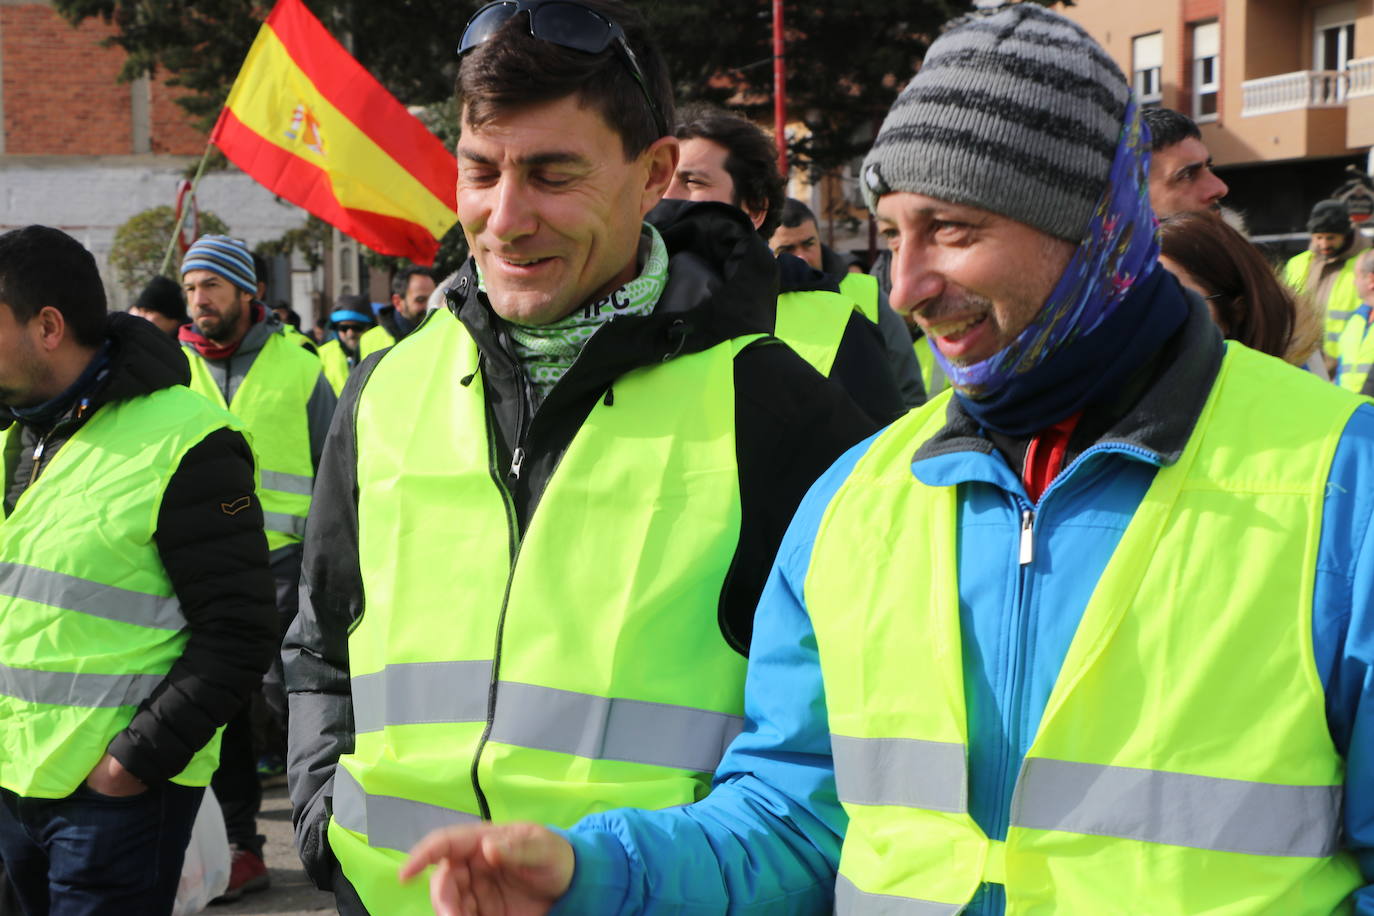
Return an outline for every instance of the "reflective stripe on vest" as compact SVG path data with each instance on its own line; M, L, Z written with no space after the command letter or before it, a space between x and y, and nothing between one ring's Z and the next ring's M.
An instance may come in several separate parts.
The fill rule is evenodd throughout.
M857 310L872 323L877 324L879 320L879 285L876 277L850 271L844 274L839 285L841 293L853 301Z
M959 912L986 882L1005 885L1008 912L1112 912L1126 899L1135 912L1334 912L1362 882L1355 860L1339 843L1344 762L1332 743L1310 638L1312 594L1326 477L1340 436L1359 399L1231 342L1207 404L1180 459L1156 473L1083 613L1014 789L1005 842L990 839L969 815L964 794L968 733L959 613L956 487L926 487L911 473L912 452L943 426L948 394L902 419L875 440L825 509L803 592L820 651L839 795L849 817L837 888L837 913ZM856 563L861 531L930 561L924 564Z
M162 598L38 567L15 563L0 563L0 597L17 598L103 618L151 628L178 630L187 625L176 597Z
M216 429L239 427L230 415L184 387L178 386L102 406L59 447L35 482L22 493L0 529L0 681L0 749L0 785L21 796L62 799L76 789L181 656L190 635L154 538L159 510L167 485L185 454ZM218 761L218 735L198 751L174 782L205 786Z
M163 674L94 674L9 667L0 663L0 694L30 703L95 709L137 705L149 696L163 678Z
M281 333L270 334L226 407L245 424L258 467L260 500L263 507L269 550L301 542L310 503L314 472L308 418L308 404L322 371L319 358ZM191 368L191 387L219 406L226 406L223 394L202 358L191 348L182 346Z
M704 772L714 771L727 746L743 728L743 717L673 705L603 697L501 680L497 687L497 702L490 732L491 741L575 755L589 759L616 760ZM361 676L352 680L357 733L375 731L389 725L486 721L492 665L489 661L389 665L384 671Z
M336 767L332 786L333 798L333 821L349 831L367 836L372 847L406 853L430 831L448 826L480 822L480 818L474 815L438 806L381 794L368 795L345 767Z
M1326 856L1338 850L1341 792L1339 786L1287 786L1140 769L1033 758L1026 761L1010 823L1030 829L1060 830L1237 853L1282 856ZM908 807L960 813L968 811L965 783L965 749L962 745L906 739L866 739L832 736L839 799L845 803Z
M372 834L380 812L429 812L416 819L489 815L495 820L532 819L565 827L594 811L626 806L657 808L689 803L705 795L724 746L741 726L745 660L720 636L719 595L738 544L740 515L734 433L734 358L747 338L631 371L613 382L614 398L599 399L560 459L521 537L504 484L509 468L496 462L476 346L459 320L442 309L381 357L361 389L357 406L359 548L366 610L348 639L358 730L353 753L341 757L339 769L361 789L329 826L329 844L370 912L429 912L424 888L396 884L400 854L419 834Z
M847 296L825 291L800 291L780 294L777 298L775 336L785 343L822 375L829 375L850 317L855 311L855 306Z
M966 908L960 904L945 904L924 900L865 892L856 887L845 875L839 874L836 881L834 913L838 916L956 916Z

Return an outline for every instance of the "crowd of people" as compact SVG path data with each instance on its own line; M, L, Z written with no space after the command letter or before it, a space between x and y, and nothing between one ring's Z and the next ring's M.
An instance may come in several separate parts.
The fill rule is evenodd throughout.
M1198 127L1178 112L1141 106L1118 67L1079 25L1034 3L965 15L946 27L888 113L861 167L861 187L887 245L870 272L822 244L815 212L786 194L766 132L714 107L675 108L670 76L640 16L618 0L488 3L466 25L459 48L458 211L471 256L453 276L397 271L389 305L339 296L322 341L266 303L266 267L237 238L204 235L184 254L177 281L153 280L127 313L109 312L94 259L68 234L37 225L0 235L0 413L4 426L0 583L0 859L19 913L167 914L206 785L213 788L234 854L226 900L264 888L259 777L286 769L300 861L345 916L482 913L1374 913L1374 405L1374 254L1338 200L1312 207L1310 248L1276 271L1230 212Z

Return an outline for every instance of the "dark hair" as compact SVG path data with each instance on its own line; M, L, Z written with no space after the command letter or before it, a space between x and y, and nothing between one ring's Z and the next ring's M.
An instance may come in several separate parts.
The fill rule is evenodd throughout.
M1181 212L1161 220L1161 254L1174 261L1203 287L1224 336L1267 354L1300 363L1312 350L1299 354L1293 352L1296 338L1308 336L1299 332L1301 324L1296 300L1278 279L1273 269L1258 249L1234 229L1211 213Z
M598 55L567 49L530 35L528 12L521 12L503 23L490 38L463 57L455 90L465 126L481 127L506 110L555 101L577 94L584 104L598 112L621 139L626 160L632 160L660 138L660 131L641 87L614 45ZM647 26L641 14L617 0L578 0L579 4L602 14L620 26L642 69L648 91L668 125L674 122L673 94L664 58L649 37Z
M816 218L812 210L805 204L793 198L787 198L783 205L781 212L781 226L789 228L795 228L808 221L816 223Z
M106 296L94 257L76 240L60 230L40 225L30 226L0 234L0 302L8 306L19 323L28 324L44 306L58 309L78 344L88 347L100 346L105 336Z
M182 324L189 322L187 308L180 284L168 277L159 275L152 278L139 294L136 300L132 303L131 308L154 312Z
M1152 153L1172 146L1188 138L1200 139L1201 135L1198 127L1192 119L1174 110L1156 107L1143 109L1142 118L1150 133Z
M258 283L265 285L269 283L269 272L267 263L264 257L255 252L250 252L254 267L256 279Z
M434 272L426 267L410 266L397 271L392 278L391 289L393 294L404 299L408 291L411 277L417 275L427 277L435 281Z
M685 109L675 132L679 140L698 138L714 142L728 150L725 168L732 179L736 205L766 213L758 231L765 240L770 239L781 219L785 195L785 179L777 172L777 150L768 135L756 125L742 117L711 106L698 104Z

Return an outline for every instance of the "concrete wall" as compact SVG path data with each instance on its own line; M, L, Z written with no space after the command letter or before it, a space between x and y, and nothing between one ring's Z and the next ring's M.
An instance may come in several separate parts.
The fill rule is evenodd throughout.
M114 157L0 156L0 232L37 222L58 227L78 238L96 257L104 276L111 308L124 308L132 296L116 287L107 259L116 228L136 213L161 205L175 205L176 186L195 159L151 155ZM201 209L213 212L251 246L304 224L305 211L279 200L237 169L205 175L197 197Z

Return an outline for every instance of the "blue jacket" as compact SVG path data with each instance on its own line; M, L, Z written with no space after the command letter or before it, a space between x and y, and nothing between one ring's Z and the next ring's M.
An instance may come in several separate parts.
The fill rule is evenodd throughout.
M956 407L943 431L915 455L912 473L928 485L960 485L959 583L970 727L970 811L987 835L1004 840L1014 782L1088 598L1157 469L1177 460L1215 377L1223 345L1197 306L1181 331L1169 344L1154 382L1125 417L1074 459L1034 505L1014 472ZM747 726L722 761L711 796L693 806L656 812L618 811L588 817L567 832L578 858L574 881L557 912L638 913L829 913L832 884L847 818L836 800L823 691L814 636L802 595L816 530L828 504L872 439L850 450L816 483L798 510L777 558L758 610L746 689ZM1374 512L1374 409L1359 407L1346 427L1329 473L1312 616L1314 644L1331 734L1348 761L1344 816L1345 838L1368 881L1374 874L1374 545L1366 537ZM988 916L1004 912L1003 887L985 884L966 913ZM1034 560L1024 571L1018 562L1023 509L1034 510ZM1357 895L1357 912L1374 915L1374 889L1365 886ZM901 545L857 545L859 563L873 552Z

